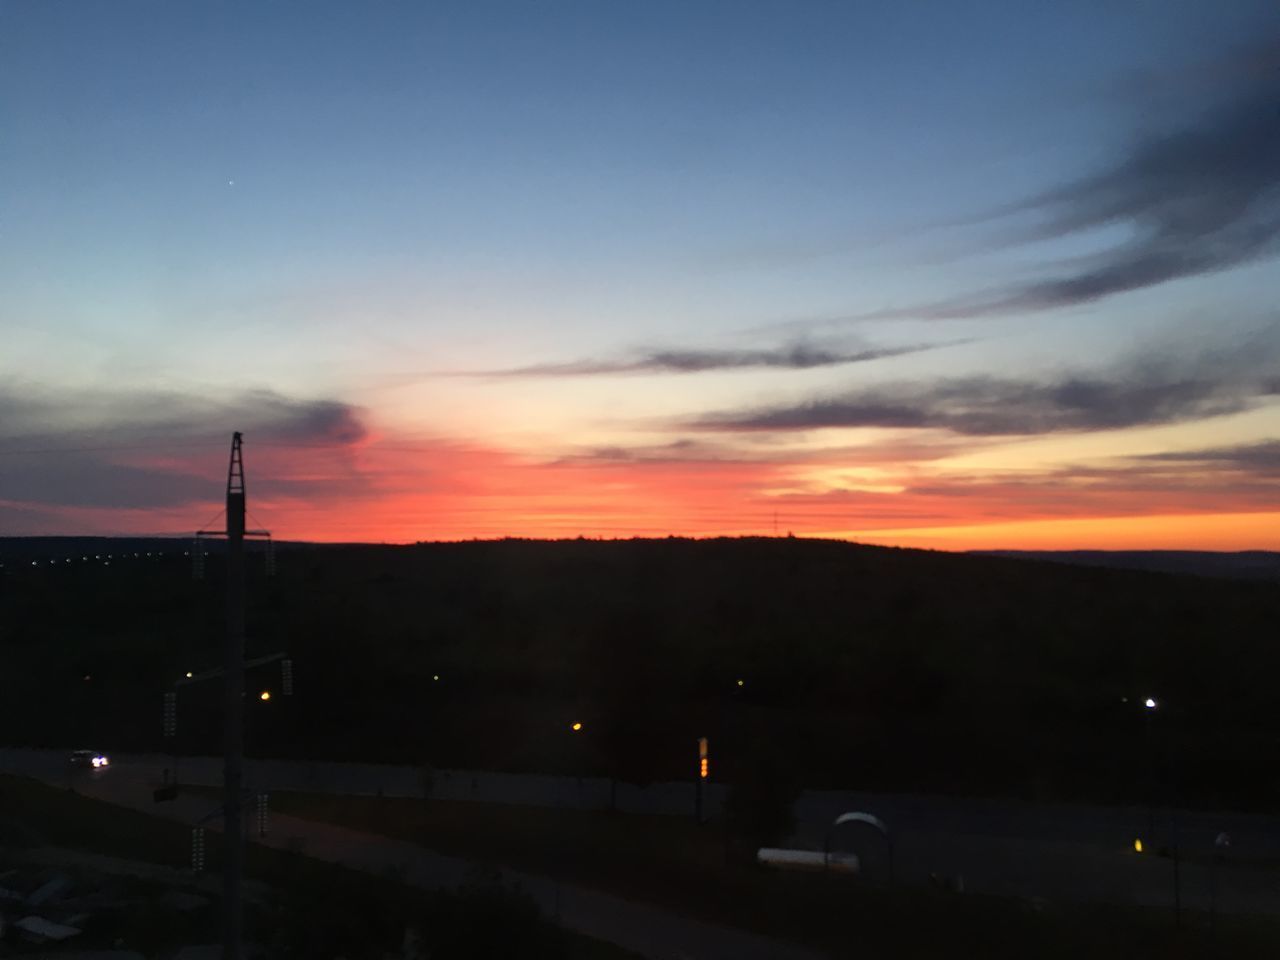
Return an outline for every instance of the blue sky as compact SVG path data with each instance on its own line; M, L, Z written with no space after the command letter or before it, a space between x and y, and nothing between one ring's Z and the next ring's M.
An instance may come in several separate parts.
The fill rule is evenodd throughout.
M0 81L7 116L0 144L0 319L6 338L0 373L28 397L64 398L2 439L21 448L85 430L150 429L160 443L173 425L118 422L139 394L246 397L267 389L296 404L336 403L353 409L373 442L479 443L525 463L556 463L585 451L675 444L725 411L752 411L910 382L919 393L948 378L1051 374L1060 368L1111 377L1144 350L1186 359L1275 326L1269 251L1045 306L1046 283L1135 240L1154 219L1175 236L1182 214L1137 187L1146 143L1158 176L1170 176L1168 137L1222 123L1265 159L1270 146L1230 120L1230 104L1272 94L1280 9L1270 2L1169 2L1155 3L280 3L0 3ZM807 365L718 363L694 373L655 369L588 376L456 376L686 350L779 350L800 343L858 351L931 347L866 362ZM755 458L758 445L827 458L831 471L862 441L806 423L802 430L717 438L718 459ZM1213 430L1240 446L1275 439L1262 401L1245 403L1246 423L1185 419L1184 446L1204 445ZM1145 205L1036 241L1034 227L1064 223L1112 195L1089 178L1138 170L1121 184ZM78 517L0 488L0 499L36 527L135 525L139 517ZM1170 187L1219 243L1197 204L1202 192L1225 210L1235 199L1191 149L1197 172ZM513 529L539 529L539 507L504 504ZM582 516L584 528L627 532L624 524ZM884 432L940 428L891 421L868 426ZM1160 270L1135 243L1133 271ZM1064 188L1077 190L1058 207L1035 202ZM749 495L761 504L781 488L766 484ZM1261 177L1250 207L1270 202ZM1186 243L1158 259L1190 259ZM710 532L690 519L677 532Z

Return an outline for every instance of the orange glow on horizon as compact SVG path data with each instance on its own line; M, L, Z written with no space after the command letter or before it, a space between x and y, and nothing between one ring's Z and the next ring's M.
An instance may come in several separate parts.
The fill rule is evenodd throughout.
M820 486L839 478L811 457L780 455L780 459L589 456L548 460L477 444L440 440L409 447L381 438L374 442L317 450L257 448L246 455L252 519L279 540L400 543L521 537L530 539L803 535L929 549L1178 549L1223 550L1274 549L1280 544L1280 490L1246 477L1204 477L1188 470L1083 468L1076 472L947 475L945 464L886 461L875 469L887 481L875 488ZM117 509L65 506L49 512L60 528L39 532L75 534L188 534L219 507L221 452L196 462L159 456L147 466L184 477L208 475L209 499L160 509ZM9 501L0 505L30 511L40 505Z
M1222 551L1275 550L1280 543L1280 512L1108 517L1087 517L978 525L856 532L832 536L880 545L948 550L1017 549L1036 550L1199 550Z

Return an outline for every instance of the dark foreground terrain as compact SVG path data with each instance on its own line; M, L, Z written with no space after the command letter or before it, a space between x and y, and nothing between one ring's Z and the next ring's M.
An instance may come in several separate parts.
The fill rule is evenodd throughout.
M277 576L266 578L262 557L250 557L249 654L291 653L297 693L283 697L278 663L251 672L250 689L274 694L250 703L249 751L262 755L364 759L455 767L603 774L631 782L691 776L696 736L712 738L716 778L729 781L761 770L811 786L1140 802L1156 799L1200 806L1276 809L1280 779L1271 760L1280 741L1280 713L1274 707L1280 589L1270 584L794 539L673 540L508 542L281 548ZM131 541L100 541L94 554L80 541L0 541L5 566L0 588L0 738L14 745L88 745L103 749L152 751L161 748L161 696L178 678L219 664L224 584L220 556L210 555L204 580L193 580L187 542ZM181 688L177 749L211 753L219 743L218 682Z

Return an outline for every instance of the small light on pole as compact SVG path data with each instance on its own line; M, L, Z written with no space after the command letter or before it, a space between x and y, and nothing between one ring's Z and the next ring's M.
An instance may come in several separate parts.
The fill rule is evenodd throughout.
M700 737L697 742L699 759L698 778L695 782L695 823L703 823L704 791L704 785L709 776L709 755L708 738Z

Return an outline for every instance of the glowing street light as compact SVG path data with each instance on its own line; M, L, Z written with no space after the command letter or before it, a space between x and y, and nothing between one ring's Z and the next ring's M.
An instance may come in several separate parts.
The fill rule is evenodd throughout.
M709 754L708 739L700 736L697 740L698 754L698 778L695 782L694 801L694 811L695 823L703 824L704 786L709 777Z
M1153 698L1149 697L1144 700L1144 707L1149 710L1155 710L1158 706L1158 702Z
M269 701L271 698L271 694L269 690L265 690L260 693L259 698L262 701Z
M1135 838L1133 846L1134 846L1134 851L1139 854L1143 852L1143 844L1141 838Z
M193 678L193 672L188 670L185 674L185 678L189 679Z
M584 725L580 722L575 721L571 725L571 730L574 732L580 732Z

